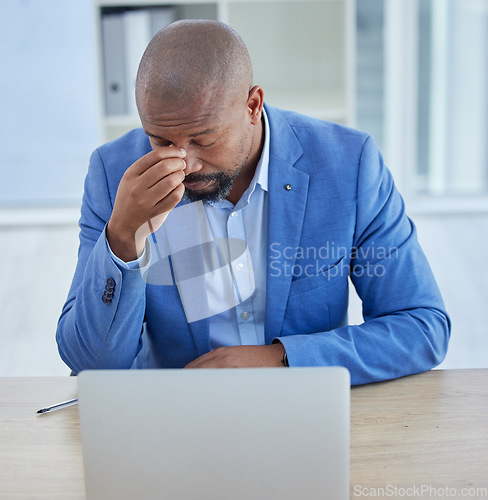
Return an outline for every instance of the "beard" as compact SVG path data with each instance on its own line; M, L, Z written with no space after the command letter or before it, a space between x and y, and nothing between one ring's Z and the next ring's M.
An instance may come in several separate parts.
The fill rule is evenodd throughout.
M207 202L214 201L220 201L226 198L230 192L234 181L238 176L242 168L239 168L234 171L228 172L218 172L207 174L200 174L196 173L188 175L185 180L190 183L197 182L202 182L215 181L215 185L212 189L208 190L195 191L185 188L185 198L191 202L200 201Z

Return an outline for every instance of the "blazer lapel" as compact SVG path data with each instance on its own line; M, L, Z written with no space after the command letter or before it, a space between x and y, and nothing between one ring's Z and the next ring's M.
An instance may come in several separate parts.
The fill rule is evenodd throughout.
M293 166L303 153L301 146L289 125L278 115L266 107L270 124L271 134L268 195L268 232L265 340L268 345L273 338L280 335L291 283L292 271L295 261L294 255L299 244L308 195L309 175Z

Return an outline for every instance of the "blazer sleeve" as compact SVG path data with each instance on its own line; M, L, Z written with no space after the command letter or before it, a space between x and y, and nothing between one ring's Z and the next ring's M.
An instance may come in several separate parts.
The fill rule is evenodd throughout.
M145 309L145 285L139 269L127 269L117 265L112 258L106 242L105 229L112 211L112 203L103 160L97 150L92 154L86 180L80 220L80 241L77 266L71 287L57 326L56 338L60 355L64 362L76 373L84 369L109 368L130 368L142 345L142 331Z
M403 201L373 141L370 137L365 141L360 158L357 179L357 196L356 221L350 258L349 275L362 301L364 324L344 326L325 332L284 336L279 338L285 348L291 366L329 365L345 366L350 370L352 385L384 380L426 371L440 363L446 354L450 333L450 321L430 267L417 239L415 226L405 213Z

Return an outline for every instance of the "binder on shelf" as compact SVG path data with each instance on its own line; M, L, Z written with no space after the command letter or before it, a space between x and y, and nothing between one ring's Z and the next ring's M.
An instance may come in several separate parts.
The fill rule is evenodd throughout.
M102 35L104 78L104 87L105 111L106 115L121 115L126 113L126 95L125 72L125 59L122 48L124 45L124 37L123 14L119 13L110 13L102 16Z
M144 51L151 39L160 29L176 20L176 8L169 6L164 7L146 8L126 11L123 16L124 43L123 48L125 56L126 105L126 112L130 115L137 115L137 109L135 99L135 85L138 67Z
M149 9L128 10L123 14L124 42L123 49L125 56L125 79L127 83L126 88L126 112L130 115L137 115L137 110L135 100L135 85L138 67L144 51L151 38L151 15Z

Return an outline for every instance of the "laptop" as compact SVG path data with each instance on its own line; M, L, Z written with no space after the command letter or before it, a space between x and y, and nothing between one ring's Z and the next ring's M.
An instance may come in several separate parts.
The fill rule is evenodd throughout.
M84 371L77 378L87 500L193 500L298 500L345 500L349 498L349 420L350 378L347 369L339 367L287 368L120 370Z

